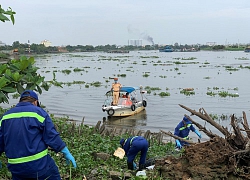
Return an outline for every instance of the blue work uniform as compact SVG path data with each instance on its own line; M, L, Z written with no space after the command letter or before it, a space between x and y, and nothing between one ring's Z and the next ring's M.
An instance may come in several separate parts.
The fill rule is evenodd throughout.
M186 121L182 120L177 126L175 129L174 134L175 135L184 139L188 140L189 139L188 135L189 137L189 133L191 129L194 133L195 129L193 125L192 125L191 121L187 120L189 121ZM188 145L188 143L180 140L180 142L182 146L184 145Z
M0 154L5 153L8 159L8 168L11 172L13 177L21 177L16 179L36 178L39 179L45 178L44 177L48 171L52 171L51 174L55 173L54 179L60 179L60 175L57 167L54 161L48 153L48 146L52 148L56 152L61 151L66 145L62 140L55 128L53 123L47 112L41 108L36 106L29 102L19 102L16 106L5 113L2 117L0 121Z
M138 136L133 136L135 137L131 137L126 140L125 141L123 147L124 150L127 157L127 162L132 164L136 156L140 151L141 153L139 164L145 164L146 160L146 157L148 149L148 142L144 137Z

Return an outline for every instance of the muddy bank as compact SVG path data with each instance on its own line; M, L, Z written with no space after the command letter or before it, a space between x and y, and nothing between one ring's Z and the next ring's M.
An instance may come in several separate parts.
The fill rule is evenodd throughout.
M228 147L226 141L222 138L215 138L211 140L203 143L199 143L189 146L185 147L185 151L182 155L182 157L176 158L172 156L168 156L160 161L156 161L156 169L159 168L160 173L162 177L171 179L182 180L192 179L193 180L198 180L202 179L204 180L219 179L223 180L224 179L250 179L250 175L248 174L248 167L242 167L244 166L239 167L235 166L234 160L234 156ZM241 171L244 169L247 170L246 172Z

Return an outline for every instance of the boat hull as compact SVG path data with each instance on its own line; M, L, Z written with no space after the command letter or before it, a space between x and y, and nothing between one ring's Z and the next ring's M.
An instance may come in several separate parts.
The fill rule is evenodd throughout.
M111 106L103 107L103 111L106 111L108 116L119 117L131 116L141 112L141 111L145 110L146 105L145 102L146 104L145 100L143 104L143 102L139 102L134 104L130 106L122 105L115 106Z
M107 97L102 106L102 111L108 113L106 114L110 117L122 117L131 116L139 113L144 110L147 105L145 94L148 92L144 90L142 86L138 87L132 87L128 86L126 87L122 87L120 90L120 97L119 97L117 105L113 105L113 95L111 91L108 91L106 94Z
M116 117L120 117L131 116L139 113L144 110L145 110L145 107L141 106L143 107L138 107L134 110L136 111L133 111L129 108L116 110L114 114L111 116Z

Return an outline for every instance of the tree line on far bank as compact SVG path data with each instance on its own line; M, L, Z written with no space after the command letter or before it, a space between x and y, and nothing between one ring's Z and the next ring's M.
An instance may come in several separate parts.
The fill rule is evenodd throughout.
M7 51L12 52L16 49L17 49L19 54L43 54L50 53L71 52L91 52L102 51L106 52L113 51L125 51L146 50L157 50L161 48L163 47L157 44L153 45L138 46L128 45L122 46L112 45L106 44L108 45L100 45L93 47L95 46L89 45L78 45L74 46L68 45L63 47L53 46L46 47L44 44L35 44L21 43L18 41L16 41L11 45L0 46L0 51ZM177 43L173 44L175 45L167 45L174 49L187 49L206 50L230 50L241 51L245 49L246 45L240 45L242 46L236 45L227 46L221 45L215 45L213 46L197 44L198 45L180 45Z

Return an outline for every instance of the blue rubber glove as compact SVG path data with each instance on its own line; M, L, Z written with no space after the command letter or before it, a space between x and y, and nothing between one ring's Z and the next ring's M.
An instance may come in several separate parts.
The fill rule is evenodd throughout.
M199 131L197 130L193 131L197 134L200 139L202 138L202 137Z
M182 147L182 146L179 140L177 139L176 141L175 139L176 145L180 150Z
M137 166L135 162L133 160L133 169L136 170L137 168Z
M64 155L64 156L66 159L66 163L69 164L70 162L71 161L75 169L77 167L76 164L74 157L73 157L67 147L63 148L61 151Z

